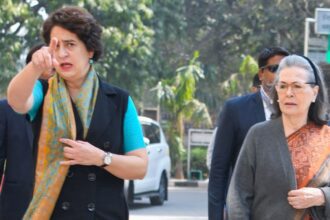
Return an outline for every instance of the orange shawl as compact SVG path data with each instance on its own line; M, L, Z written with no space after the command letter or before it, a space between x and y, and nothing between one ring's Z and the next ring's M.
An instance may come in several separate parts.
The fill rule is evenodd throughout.
M296 176L297 182L297 188L308 187L321 187L325 185L325 182L330 174L330 128L326 125L322 126L318 126L312 123L309 123L294 133L290 135L287 139L292 161ZM304 210L297 210L295 219L299 220L306 219L310 219L310 216L306 209Z

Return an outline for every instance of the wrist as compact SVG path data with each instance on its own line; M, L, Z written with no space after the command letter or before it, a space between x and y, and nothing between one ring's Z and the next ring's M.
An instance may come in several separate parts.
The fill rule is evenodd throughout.
M321 189L317 189L319 190L319 194L317 198L317 206L321 206L325 205L325 196L322 190Z
M38 79L43 72L44 71L32 62L31 62L26 66L28 67L30 71L28 71L32 74L33 74L34 77Z
M106 154L106 152L102 150L100 150L98 154L97 160L95 165L101 167L102 166L104 162L103 161Z
M103 163L99 166L103 168L109 166L112 162L112 153L108 152L104 152L103 150L102 162Z

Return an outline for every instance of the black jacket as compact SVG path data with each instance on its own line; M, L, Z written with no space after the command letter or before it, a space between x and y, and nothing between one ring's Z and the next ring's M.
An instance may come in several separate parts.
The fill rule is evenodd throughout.
M52 217L55 220L78 220L82 219L86 220L90 219L107 220L123 220L128 219L128 209L125 198L123 188L124 183L122 179L117 178L102 168L94 166L71 166L59 197L54 211ZM77 139L86 141L104 150L117 154L123 154L123 123L128 101L128 94L124 91L120 89L101 82L90 127L86 139L82 139L82 126L78 114L75 114L77 127Z
M17 220L21 220L24 213L28 205L33 192L34 169L33 150L33 137L31 125L24 115L20 115L14 112L8 104L6 100L1 100L0 103L0 179L4 173L5 174L4 185L1 193L0 194L0 219ZM4 163L6 159L6 167L4 171Z

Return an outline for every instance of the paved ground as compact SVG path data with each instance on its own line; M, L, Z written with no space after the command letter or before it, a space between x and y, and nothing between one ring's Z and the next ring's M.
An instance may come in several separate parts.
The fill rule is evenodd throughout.
M179 181L179 185L185 185L183 184L193 185L192 183L179 180L171 180L169 184L169 201L165 202L163 206L150 206L149 200L145 199L136 202L136 203L130 210L130 220L207 220L207 181L198 181L197 186L176 186Z

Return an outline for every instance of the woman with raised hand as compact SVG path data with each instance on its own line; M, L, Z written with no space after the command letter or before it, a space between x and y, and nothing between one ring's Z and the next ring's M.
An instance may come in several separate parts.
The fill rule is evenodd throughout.
M102 51L101 37L102 29L91 14L79 7L68 6L59 9L52 13L45 21L43 25L43 37L48 46L42 48L33 54L32 61L25 68L14 77L8 88L8 99L10 104L17 112L29 114L39 126L35 142L38 152L36 160L34 192L28 209L23 219L128 219L128 211L123 191L123 179L140 179L145 176L147 165L147 155L143 138L142 131L132 99L124 90L108 84L100 80L92 65L100 58ZM54 68L57 72L46 82L37 80L42 72Z
M289 220L330 219L330 129L327 125L326 116L328 105L328 98L321 71L312 61L305 57L294 55L290 55L281 60L275 79L273 103L275 110L274 119L269 121L257 124L251 128L245 140L236 165L231 181L227 198L228 216L230 220L252 219L257 220L272 220L285 219Z

